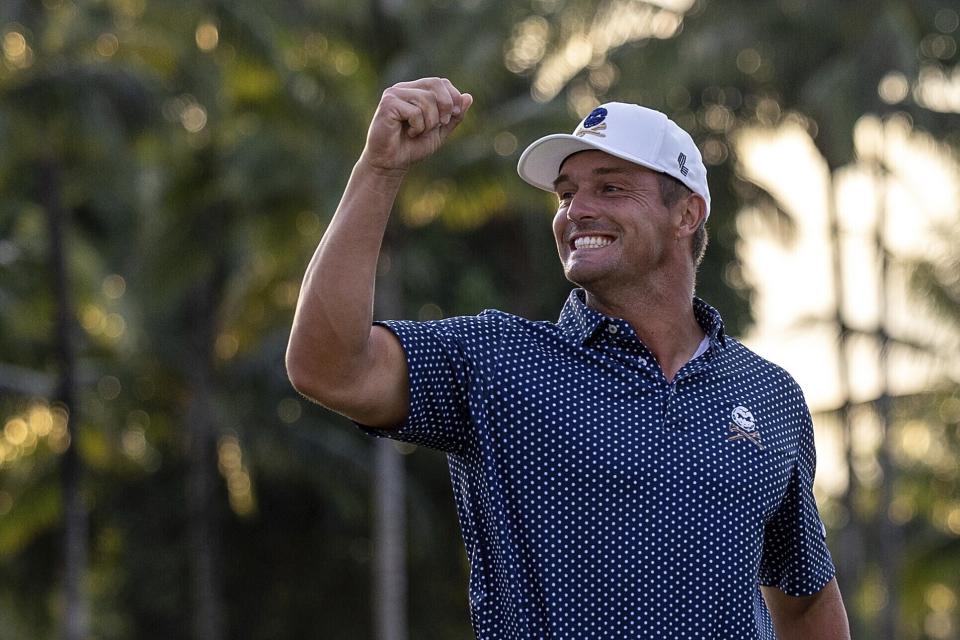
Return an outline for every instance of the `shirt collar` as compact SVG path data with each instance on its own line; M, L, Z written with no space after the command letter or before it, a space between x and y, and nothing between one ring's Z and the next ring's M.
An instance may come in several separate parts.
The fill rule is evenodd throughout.
M693 300L694 314L696 320L705 334L710 340L711 344L716 344L721 347L726 347L726 338L723 320L719 312L710 305L698 297L694 296Z
M583 289L578 288L571 291L560 315L558 326L580 344L584 344L594 336L598 330L610 323L614 319L587 306L585 302L585 293ZM696 320L712 344L725 348L726 342L723 321L718 311L698 297L694 297L692 303Z
M560 314L558 326L580 344L584 344L604 325L609 322L610 318L587 306L585 302L585 293L583 289L579 288L572 290Z

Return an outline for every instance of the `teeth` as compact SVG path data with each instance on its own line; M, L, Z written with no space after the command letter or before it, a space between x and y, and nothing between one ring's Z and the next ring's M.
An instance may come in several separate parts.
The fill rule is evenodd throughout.
M590 248L588 249L600 248L609 245L613 241L610 237L594 236L586 236L575 239L574 243L575 249Z

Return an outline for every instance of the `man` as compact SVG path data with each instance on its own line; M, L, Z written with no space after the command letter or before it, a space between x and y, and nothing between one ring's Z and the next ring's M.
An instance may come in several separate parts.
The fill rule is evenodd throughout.
M433 78L399 84L385 91L339 207L306 272L287 353L288 372L296 389L377 434L441 449L448 453L459 518L470 565L469 598L473 625L478 639L603 638L774 638L849 638L846 617L812 493L814 462L812 423L800 390L787 374L725 335L719 313L693 295L696 267L703 249L710 198L701 155L688 135L661 113L614 102L594 110L571 135L548 136L532 144L520 158L519 173L528 183L557 192L559 207L552 225L565 274L576 285L557 323L532 322L497 311L437 321L371 323L377 255L392 205L407 169L436 151L463 119L474 100L444 79Z

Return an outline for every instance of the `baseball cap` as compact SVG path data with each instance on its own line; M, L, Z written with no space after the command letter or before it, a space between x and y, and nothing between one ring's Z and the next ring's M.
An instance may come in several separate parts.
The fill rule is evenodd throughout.
M529 145L518 160L518 173L525 181L538 188L553 192L553 184L565 159L576 152L595 149L648 168L674 177L703 198L706 204L706 214L709 218L711 200L702 156L690 135L661 112L634 104L610 102L596 108L580 122L572 134L554 134L543 137Z

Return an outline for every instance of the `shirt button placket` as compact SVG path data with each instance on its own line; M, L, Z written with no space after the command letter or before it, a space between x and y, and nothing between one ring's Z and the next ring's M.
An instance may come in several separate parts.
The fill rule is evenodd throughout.
M667 393L664 408L664 427L671 427L671 412L672 406L677 390L677 381L675 377L672 382L667 382Z

